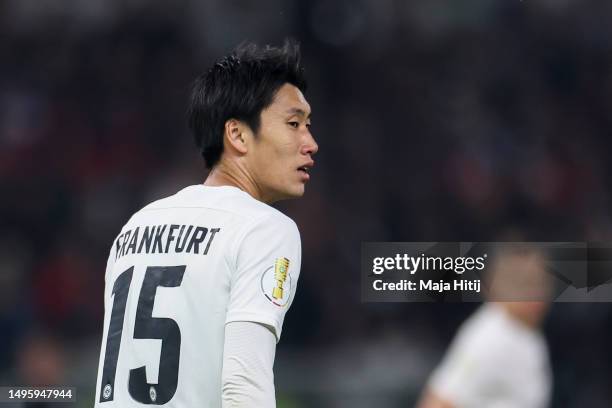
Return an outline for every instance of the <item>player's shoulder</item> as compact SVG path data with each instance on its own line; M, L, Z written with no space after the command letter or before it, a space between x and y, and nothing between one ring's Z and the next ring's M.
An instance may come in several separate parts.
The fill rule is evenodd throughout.
M152 212L164 211L169 212L174 211L179 212L192 211L196 213L201 212L218 212L231 217L236 225L247 225L261 223L270 223L278 227L297 229L295 223L287 216L273 207L253 198L252 196L236 187L228 186L211 187L199 184L186 187L172 195L153 201L136 212L125 225L127 226Z
M493 304L485 304L465 323L460 332L461 341L466 348L470 348L476 351L484 357L487 352L501 358L511 359L515 353L522 353L531 348L537 333L533 330L523 327L523 324L514 320L501 306Z
M501 311L489 304L484 304L469 317L461 326L457 334L457 342L462 349L482 350L483 346L486 350L490 350L504 341L505 331L499 330L503 328L501 322L502 318L500 315Z
M299 238L299 231L295 222L289 217L277 209L267 204L253 198L246 193L242 192L242 196L243 202L236 201L235 204L239 205L240 211L244 219L244 225L243 232L256 231L260 230L275 233L279 233L286 237L291 236Z

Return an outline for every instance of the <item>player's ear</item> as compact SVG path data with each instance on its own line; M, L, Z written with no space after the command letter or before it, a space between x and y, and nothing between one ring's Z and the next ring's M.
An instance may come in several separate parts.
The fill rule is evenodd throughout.
M230 119L225 122L224 131L224 137L225 143L239 153L244 154L247 152L247 133L250 129L243 122L236 119Z

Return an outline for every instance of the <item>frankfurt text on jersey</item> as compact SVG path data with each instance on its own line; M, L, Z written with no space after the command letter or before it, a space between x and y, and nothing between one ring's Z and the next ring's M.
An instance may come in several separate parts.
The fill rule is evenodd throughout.
M221 228L211 228L189 225L166 224L164 225L140 226L126 231L119 235L115 242L116 255L115 260L128 254L155 253L169 253L170 250L174 253L190 253L207 255L216 234L220 232Z

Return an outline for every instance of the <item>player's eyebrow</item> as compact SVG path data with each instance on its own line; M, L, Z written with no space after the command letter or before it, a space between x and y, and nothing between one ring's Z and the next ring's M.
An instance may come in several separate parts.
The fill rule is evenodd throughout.
M291 108L287 110L288 115L289 114L294 115L304 116L303 117L309 118L311 117L311 113L307 113L307 112L300 108Z

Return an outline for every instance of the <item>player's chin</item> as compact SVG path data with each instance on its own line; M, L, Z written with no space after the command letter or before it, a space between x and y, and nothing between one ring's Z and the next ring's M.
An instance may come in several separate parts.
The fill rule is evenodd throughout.
M273 196L268 202L272 203L275 202L299 198L303 196L305 191L303 182L301 186L296 185L288 187L282 189L278 189Z
M305 183L301 182L294 185L289 189L287 189L286 194L288 199L297 198L299 198L303 196L305 192Z
M300 184L302 185L298 186L292 191L291 198L299 198L303 196L305 192L305 186L304 184Z

